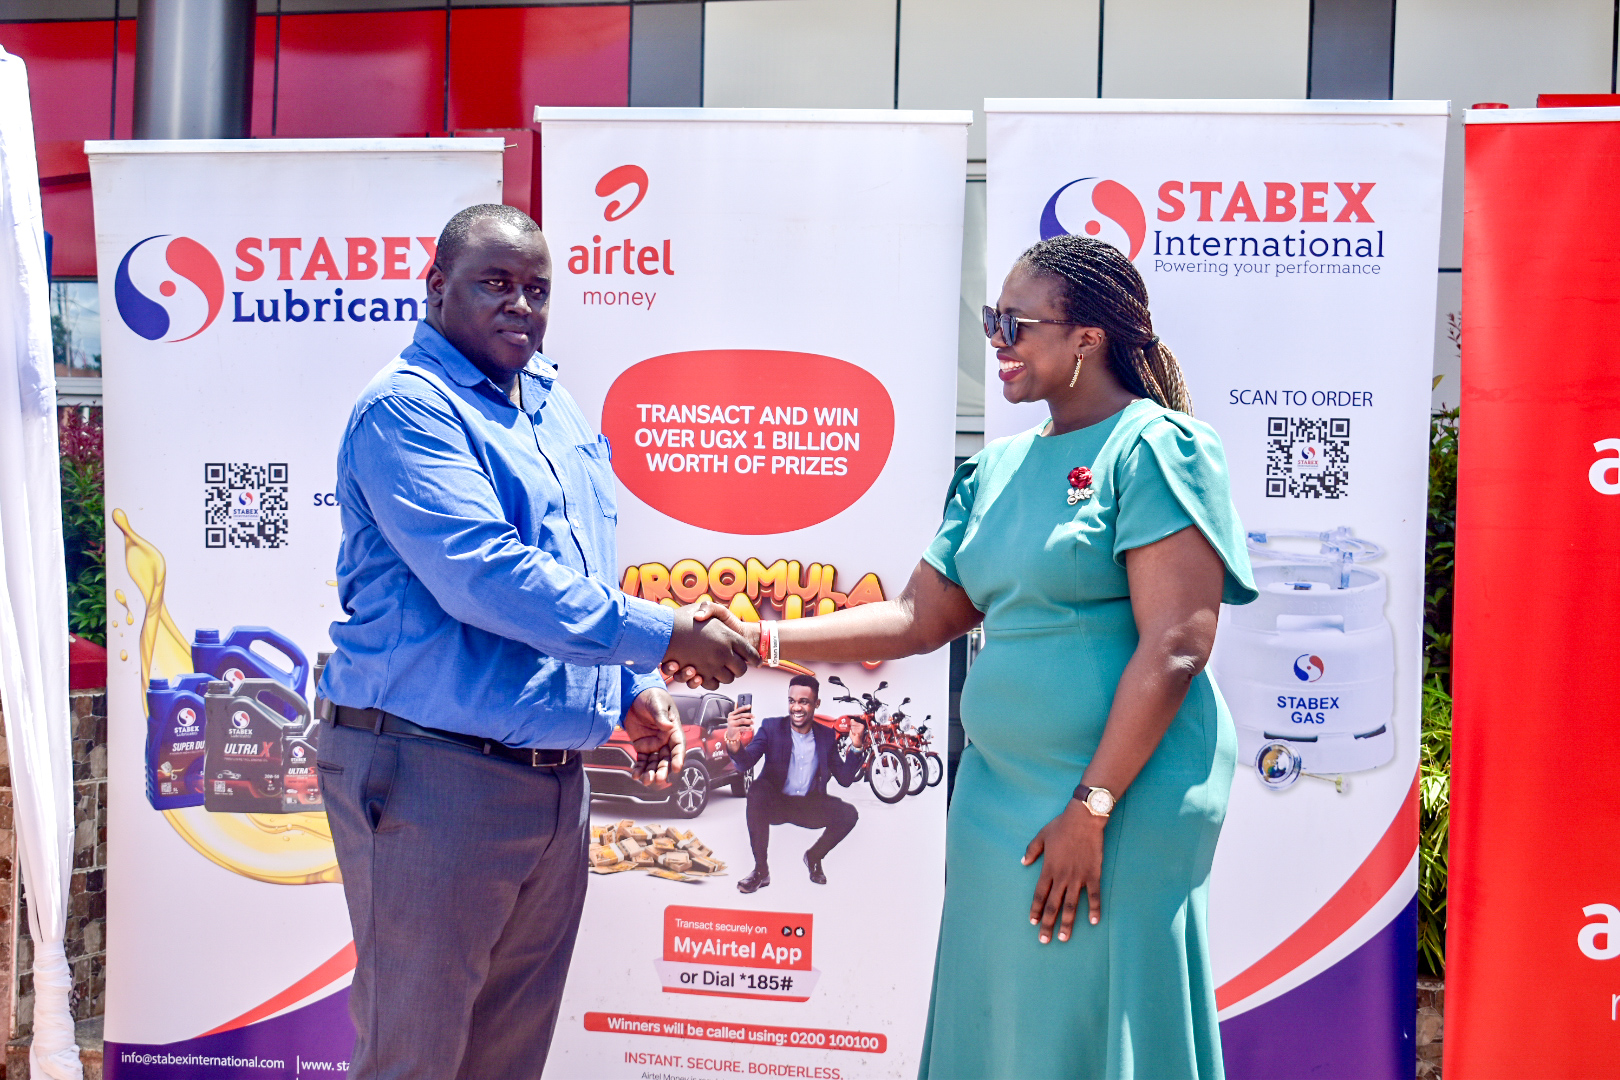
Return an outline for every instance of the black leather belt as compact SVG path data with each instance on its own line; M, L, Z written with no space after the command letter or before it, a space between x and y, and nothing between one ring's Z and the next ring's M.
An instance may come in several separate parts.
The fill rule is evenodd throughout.
M337 725L367 730L377 734L388 734L451 743L475 750L487 756L497 757L535 768L553 768L567 765L578 756L578 751L511 747L490 739L421 726L394 714L375 708L360 709L337 705L322 701L318 707L321 718Z

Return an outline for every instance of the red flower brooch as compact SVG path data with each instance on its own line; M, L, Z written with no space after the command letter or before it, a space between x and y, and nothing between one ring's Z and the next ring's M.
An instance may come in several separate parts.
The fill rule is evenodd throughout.
M1069 505L1074 505L1083 500L1089 500L1095 494L1092 484L1092 474L1088 467L1077 467L1072 469L1068 476L1069 489L1067 499Z

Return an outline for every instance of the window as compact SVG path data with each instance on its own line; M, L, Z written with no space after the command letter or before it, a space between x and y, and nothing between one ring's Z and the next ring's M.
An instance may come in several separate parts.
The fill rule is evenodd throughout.
M100 378L101 374L101 331L98 289L95 280L58 280L51 283L49 301L54 354L55 373L58 379L76 377Z
M729 717L732 706L730 699L718 696L710 696L705 699L702 720L702 726L706 729L715 727L725 724Z

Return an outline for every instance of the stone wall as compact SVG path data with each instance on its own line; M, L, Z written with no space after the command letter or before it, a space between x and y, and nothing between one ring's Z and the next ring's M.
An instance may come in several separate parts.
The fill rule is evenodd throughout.
M70 881L65 953L75 980L71 1000L75 1020L86 1021L101 1016L105 1009L107 776L107 712L105 690L75 691L71 694L73 733L75 820L73 872ZM19 894L20 873L16 870L9 755L0 757L0 970L10 991L0 999L10 1037L3 1080L27 1080L27 1045L33 1030L32 941L28 931L26 897ZM0 752L6 747L0 727Z
M1440 1080L1443 1045L1444 982L1436 979L1418 979L1417 1049L1417 1080Z

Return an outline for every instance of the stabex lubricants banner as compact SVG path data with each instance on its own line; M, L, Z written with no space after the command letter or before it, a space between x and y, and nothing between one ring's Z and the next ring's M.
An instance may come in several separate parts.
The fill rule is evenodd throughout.
M1244 608L1223 608L1211 669L1236 723L1239 760L1209 889L1210 936L1228 1077L1239 1080L1308 1075L1378 1080L1412 1076L1414 1066L1417 794L1429 399L1446 103L1442 102L995 100L988 102L988 303L995 304L1004 276L1029 244L1065 232L1101 237L1127 253L1147 283L1156 330L1181 360L1197 416L1215 427L1223 442L1262 597ZM1000 397L995 352L987 348L987 439L1010 434L1045 420L1044 406L1010 406Z
M541 109L544 221L556 269L546 353L612 445L624 590L671 606L710 596L747 620L809 619L897 594L935 531L951 471L966 112ZM757 670L712 694L673 686L686 730L688 761L672 790L651 791L629 778L631 758L617 738L585 757L592 788L592 878L548 1077L914 1077L919 1063L942 897L948 669L945 651L881 664L810 664L817 686L790 685L791 672ZM755 735L786 749L793 724L814 735L832 801L793 795L770 760L732 759L723 736L729 717L747 708ZM770 884L744 894L758 854L769 869ZM825 883L812 881L805 853L820 844ZM871 735L867 752L848 746L855 724Z
M1470 110L1466 115L1465 318L1454 623L1454 699L1445 1074L1463 1080L1516 1077L1585 1078L1620 1073L1620 809L1614 797L1620 730L1609 718L1614 694L1601 661L1617 644L1612 612L1620 587L1620 386L1614 362L1614 302L1620 286L1620 212L1606 196L1620 161L1620 108ZM1560 763L1545 762L1539 751L1550 745L1572 746Z
M346 1072L354 1037L346 1005L355 956L335 857L315 778L320 730L309 709L330 622L341 616L333 567L341 533L333 479L338 444L358 390L412 339L439 229L461 207L501 200L501 141L497 139L89 142L103 317L106 458L110 857L105 1071L108 1077L289 1077Z

